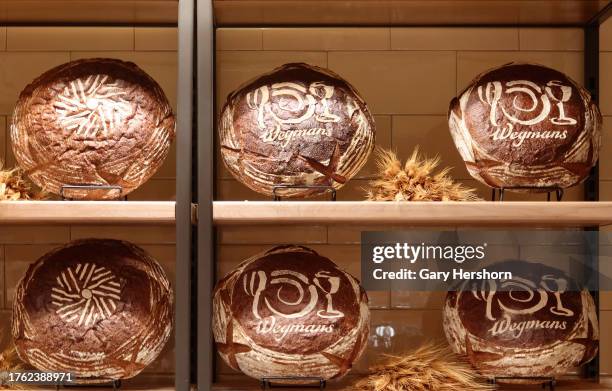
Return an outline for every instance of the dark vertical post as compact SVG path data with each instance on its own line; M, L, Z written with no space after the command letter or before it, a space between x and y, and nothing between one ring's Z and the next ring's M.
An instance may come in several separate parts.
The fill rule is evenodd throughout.
M212 315L212 295L214 280L214 268L215 262L213 217L212 215L214 187L214 83L214 28L212 0L197 0L197 97L198 133L197 137L198 149L198 198L199 212L197 238L198 250L197 295L198 301L197 376L198 390L211 390L214 376L212 333L211 321Z
M584 31L584 84L591 94L592 98L597 105L599 102L599 19L594 19L585 26ZM585 201L599 201L599 163L598 163L591 171L589 176L585 182ZM598 272L599 268L599 242L598 235L599 227L588 227L586 231L593 231L594 236L590 255L591 261L591 265L589 265L593 272ZM597 357L585 366L583 370L586 377L591 378L599 378L599 352ZM591 293L593 297L599 314L599 302L598 277L595 277L595 287L592 288Z
M599 20L595 21L586 25L584 29L584 82L585 86L589 91L595 103L599 104ZM599 164L592 169L589 177L585 183L585 200L590 201L599 201Z
M175 292L176 297L175 312L175 387L177 391L189 391L191 386L190 376L191 364L190 352L191 348L191 283L192 235L191 206L193 201L192 184L192 164L193 84L194 28L194 0L180 0L178 4L178 67L177 128L176 197L176 269Z

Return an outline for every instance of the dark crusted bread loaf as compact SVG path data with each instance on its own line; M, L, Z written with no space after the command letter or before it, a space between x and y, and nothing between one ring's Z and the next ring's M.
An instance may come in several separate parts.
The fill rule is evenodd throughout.
M13 305L12 333L17 351L21 359L42 371L70 372L77 376L79 381L88 382L106 381L133 377L155 360L170 337L173 321L173 295L169 281L159 264L139 247L122 241L89 239L76 241L45 255L29 267L28 271L17 287Z
M450 103L449 124L452 137L471 175L488 186L512 190L545 191L555 188L566 188L578 184L586 178L598 159L600 144L601 114L587 91L561 72L540 65L517 63L511 63L488 71L476 77L460 95Z
M367 296L356 279L340 269L330 260L305 247L295 246L281 246L249 258L217 284L214 294L213 331L219 353L231 367L255 378L272 377L317 377L325 379L338 378L344 376L367 347L369 330L369 313Z
M150 178L161 165L166 157L175 134L175 119L168 101L159 85L135 64L118 60L95 58L75 61L53 68L36 79L22 91L15 108L10 131L14 154L18 163L35 183L51 193L59 194L63 185L109 185L122 187L122 193L115 190L101 190L91 191L65 190L66 197L81 199L106 199L128 194Z
M486 281L473 283L461 290L448 293L444 309L444 329L449 343L455 352L466 355L471 364L485 377L559 377L572 368L586 363L595 357L599 344L599 330L596 306L589 292L578 288L563 272L543 265L517 261L512 264L500 264L500 270L514 270L513 279L493 283ZM546 272L539 274L529 273L536 270ZM529 382L529 380L515 380L510 382Z
M219 129L222 156L229 171L240 181L253 190L271 196L274 187L280 185L317 185L341 187L362 168L374 146L375 125L366 104L352 86L331 71L305 64L287 64L245 84L229 96L221 114ZM279 189L278 194L287 197L304 197L319 194L321 190L295 189Z

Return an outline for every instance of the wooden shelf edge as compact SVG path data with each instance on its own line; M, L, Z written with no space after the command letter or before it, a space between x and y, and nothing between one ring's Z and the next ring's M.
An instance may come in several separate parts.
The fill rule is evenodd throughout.
M117 223L130 224L175 224L175 201L169 201L2 201L0 205L0 224L113 224Z
M371 225L394 224L418 226L532 226L570 226L574 227L595 226L604 226L612 224L612 202L428 202L389 202L343 201L334 202L316 201L275 202L271 201L214 201L213 206L213 221L215 225L286 224L320 224L335 225L350 224Z
M558 379L556 389L560 391L581 391L604 390L612 390L612 380L610 377L602 376L599 382L582 379L576 379L571 377ZM242 381L230 381L213 384L212 391L252 391L261 390L261 387L253 381L249 380ZM502 391L507 390L535 391L542 390L541 385L522 385L518 386L508 385L498 385L498 389ZM347 390L352 381L341 381L341 385L333 382L325 389L329 390ZM285 390L304 391L313 390L313 388L285 388L279 387L279 390ZM353 376L353 378L358 378L358 376Z
M102 26L117 25L135 26L142 25L176 26L178 18L178 0L29 0L0 0L0 23L10 25L98 25Z
M251 27L324 26L460 26L492 25L513 27L520 26L583 26L598 14L606 5L606 1L590 0L567 0L562 2L554 0L524 1L508 0L486 1L462 0L398 0L392 1L372 0L213 0L216 24L220 27L251 26Z

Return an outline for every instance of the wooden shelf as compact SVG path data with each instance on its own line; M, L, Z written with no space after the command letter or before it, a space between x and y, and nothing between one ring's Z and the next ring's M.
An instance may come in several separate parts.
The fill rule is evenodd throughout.
M217 26L314 26L337 25L390 26L489 25L532 25L571 26L584 25L607 5L609 1L593 0L488 0L484 1L480 0L214 0L214 9Z
M282 224L326 224L330 225L349 224L363 225L376 224L395 224L419 226L504 226L508 225L571 226L603 226L612 224L612 202L396 202L340 201L336 202L316 201L275 202L271 201L215 201L213 209L213 220L215 225Z
M125 391L175 391L174 387L151 385L146 386L123 386L118 390ZM74 391L89 391L112 390L112 388L103 386L85 386L81 387L75 386L70 386L70 388L65 388ZM31 390L42 391L55 391L58 389L55 387L38 387ZM195 387L191 390L196 391Z
M603 377L599 383L584 380L566 379L559 380L555 388L556 390L571 391L612 390L612 380L608 377ZM231 382L214 385L212 391L251 391L262 390L257 383L248 381L240 382ZM499 385L499 390L506 390L535 391L544 389L539 385L534 386L526 385L518 385L514 386L508 385ZM331 382L325 390L347 390L347 385L349 382L343 381L341 386ZM283 388L279 387L278 390L283 390L304 391L313 390L313 388Z
M0 224L114 224L118 223L131 224L175 224L175 201L169 201L29 201L6 201L0 203Z
M177 388L174 387L174 376L170 374L158 375L145 373L129 379L124 379L119 390L122 391L173 391ZM82 391L108 391L113 389L108 385L84 385L80 386L74 385L67 387L62 387L61 390ZM37 387L31 391L57 391L56 387L43 386L45 387ZM196 391L195 386L192 386L191 390Z
M92 25L177 25L178 15L178 0L0 0L0 23L14 25L79 25L83 24Z

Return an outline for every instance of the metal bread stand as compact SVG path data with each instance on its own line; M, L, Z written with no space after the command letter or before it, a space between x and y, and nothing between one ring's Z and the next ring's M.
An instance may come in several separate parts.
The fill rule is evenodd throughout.
M320 390L324 390L326 387L326 380L322 378L316 377L266 377L261 379L261 389L266 390L274 388L317 388ZM284 384L274 385L273 381L279 383L279 381L287 381L295 383L293 384Z
M70 201L74 199L65 196L66 190L77 190L86 191L109 190L114 190L118 191L118 195L116 198L117 200L122 199L120 200L126 201L128 196L123 196L123 190L122 186L116 185L62 185L60 189L60 194L61 199L65 201Z
M121 380L113 380L107 383L93 384L88 384L87 387L90 388L102 388L100 389L106 388L111 389L115 391L120 389L122 384ZM68 384L58 383L55 388L56 390L65 389L76 388L80 388L84 386L81 384Z
M553 377L515 377L510 376L506 377L496 377L488 379L489 384L497 385L498 381L513 380L522 380L533 381L541 384L543 390L547 388L551 391L555 390L556 383L556 379Z
M555 192L557 201L562 201L564 193L564 189L556 187L547 188L537 187L506 187L504 188L492 188L492 201L497 201L497 192L499 192L499 201L502 202L504 201L505 190L537 190L537 192L547 192L547 201L551 201L551 193Z
M336 196L336 190L333 186L325 185L277 185L273 187L273 191L274 201L281 201L281 195L277 194L279 190L290 189L307 189L318 190L322 193L328 192L331 193L331 201L336 201L337 197Z

